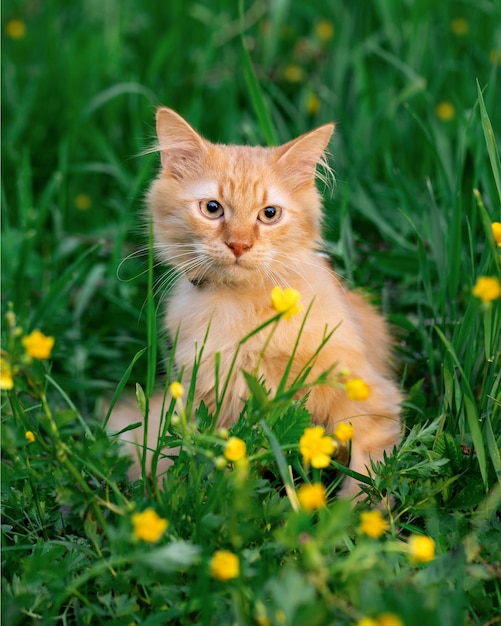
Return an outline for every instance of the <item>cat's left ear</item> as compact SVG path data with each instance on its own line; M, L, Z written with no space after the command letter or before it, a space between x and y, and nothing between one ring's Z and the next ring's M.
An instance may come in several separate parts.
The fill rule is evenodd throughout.
M274 149L277 156L277 164L282 170L284 174L295 188L299 188L313 183L316 176L316 165L323 161L324 154L334 130L335 126L332 122L302 135L295 139L285 144Z

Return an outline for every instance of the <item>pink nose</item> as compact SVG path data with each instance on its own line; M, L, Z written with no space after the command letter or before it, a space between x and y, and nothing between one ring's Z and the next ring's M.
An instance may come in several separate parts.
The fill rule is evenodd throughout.
M230 241L225 243L233 252L236 258L242 257L243 253L251 248L251 244L241 241Z

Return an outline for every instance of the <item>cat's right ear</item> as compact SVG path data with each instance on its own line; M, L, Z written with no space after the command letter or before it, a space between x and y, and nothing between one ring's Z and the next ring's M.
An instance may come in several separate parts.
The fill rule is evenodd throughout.
M199 170L201 163L207 152L208 148L207 143L181 116L171 109L161 106L156 113L156 127L161 157L162 168L168 171L175 179L181 179Z

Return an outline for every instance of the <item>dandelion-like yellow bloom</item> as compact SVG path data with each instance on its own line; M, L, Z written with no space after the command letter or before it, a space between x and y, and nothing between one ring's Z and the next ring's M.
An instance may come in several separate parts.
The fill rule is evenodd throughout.
M176 400L181 398L184 394L184 389L183 385L179 382L175 381L169 387L172 398L176 399Z
M336 449L336 444L330 436L326 435L323 426L307 427L299 441L299 446L303 459L303 463L309 463L315 468L324 468L328 466L332 455Z
M455 116L455 109L452 103L448 101L443 101L436 106L435 112L438 118L442 121L448 122L452 120Z
M299 302L301 297L299 292L292 288L287 288L283 291L279 286L273 288L271 296L272 305L276 312L282 314L282 317L288 320L301 311L303 307Z
M140 513L135 513L132 515L133 533L136 538L150 543L154 543L158 541L166 530L168 526L168 521L158 516L155 510L151 508L149 508Z
M481 276L477 280L475 286L471 289L474 296L479 298L482 302L487 303L501 297L501 284L498 278Z
M432 561L435 557L435 544L432 538L422 535L412 535L408 541L408 550L409 558L412 563L426 563Z
M334 435L339 442L343 445L347 443L353 438L354 434L354 428L350 423L341 422L334 431Z
M319 111L320 107L320 100L316 93L310 92L307 97L306 102L306 109L309 115L315 115Z
M11 390L14 386L14 382L12 374L12 370L10 365L6 359L0 356L0 389L6 391Z
M315 29L316 36L322 41L328 41L333 38L335 30L333 25L331 21L325 20L321 20L316 24Z
M229 580L238 577L240 573L240 564L237 555L227 550L219 550L214 553L210 562L210 572L213 577L221 581Z
M92 204L90 196L86 194L82 193L75 196L74 201L75 206L78 210L85 211L89 210Z
M7 22L5 27L5 31L8 37L16 40L24 38L26 32L26 28L25 24L22 20L18 19L12 19Z
M26 431L25 436L26 440L30 443L31 443L35 442L35 438L36 440L34 433L31 431Z
M298 499L303 509L310 512L326 506L327 501L326 490L323 484L318 483L316 484L302 484L299 488L297 493Z
M229 460L234 462L242 460L246 454L246 446L245 442L241 439L237 437L230 437L226 443L224 450L224 456Z
M450 24L451 31L458 36L463 36L467 34L469 30L469 23L465 18L459 17L452 20Z
M361 522L359 527L360 531L372 538L377 539L383 535L385 531L389 529L389 525L387 521L379 510L375 509L376 510L362 512L360 518Z
M345 384L346 391L349 399L355 401L363 401L367 399L370 394L370 389L369 385L359 378L355 378L348 380Z
M501 222L493 222L491 225L493 237L497 245L501 247Z
M295 64L291 64L286 66L283 72L283 75L286 81L294 83L299 82L303 79L304 74L302 68Z
M40 359L40 360L49 358L55 341L54 337L46 336L40 331L36 329L29 335L22 338L22 343L25 349L27 355L33 358Z

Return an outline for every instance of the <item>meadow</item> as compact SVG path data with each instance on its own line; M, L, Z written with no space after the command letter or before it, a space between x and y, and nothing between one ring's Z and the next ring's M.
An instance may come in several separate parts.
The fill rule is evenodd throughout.
M365 0L338 1L124 0L4 0L2 15L2 618L4 624L159 624L291 626L436 626L497 624L501 609L501 296L501 170L498 145L501 139L501 6L499 1ZM370 295L390 321L395 337L396 376L404 393L404 441L364 482L365 499L355 506L335 497L344 470L340 453L322 470L306 462L299 443L311 420L292 387L272 397L258 377L247 376L251 393L244 415L227 431L217 430L205 408L193 406L193 389L172 388L177 399L167 403L153 468L161 455L182 446L171 468L158 484L144 462L140 480L127 479L128 457L104 427L109 403L133 395L146 421L151 396L176 382L172 348L159 331L165 295L160 287L164 270L154 262L142 214L144 191L158 168L158 155L145 152L154 139L154 111L161 103L177 110L211 141L274 145L334 119L338 124L330 149L336 184L324 190L326 253L349 285Z

